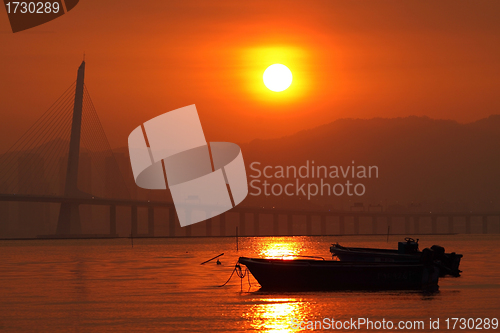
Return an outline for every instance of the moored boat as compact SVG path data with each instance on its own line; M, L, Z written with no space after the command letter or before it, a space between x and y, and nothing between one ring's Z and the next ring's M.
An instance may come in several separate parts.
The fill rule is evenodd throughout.
M340 261L355 262L406 263L415 263L421 260L422 253L418 248L418 241L411 238L405 238L405 242L398 242L398 250L374 248L367 248L345 247L338 244L332 244L330 251L334 257L338 258ZM459 277L461 272L459 269L460 262L463 255L454 253L446 253L444 248L434 244L431 248L434 252L434 260L440 267L441 276L449 275Z
M434 291L438 290L439 268L428 260L424 263L349 263L340 261L328 260L298 259L272 259L239 257L239 263L245 265L259 283L263 290L296 291L303 290L416 290Z

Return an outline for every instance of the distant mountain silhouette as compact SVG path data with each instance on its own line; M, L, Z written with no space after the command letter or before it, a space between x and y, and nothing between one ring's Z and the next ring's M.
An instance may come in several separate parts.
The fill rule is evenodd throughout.
M480 210L500 210L500 115L494 115L472 123L463 124L449 120L437 120L424 117L357 119L341 119L325 125L278 139L266 140L257 140L241 145L248 175L257 174L248 167L254 161L261 162L261 170L265 165L298 166L305 165L307 160L314 161L315 165L350 167L355 160L355 165L378 166L379 179L353 180L366 184L366 194L360 197L336 196L316 197L312 199L281 196L261 196L247 198L245 204L314 207L338 208L348 209L355 201L366 204L381 204L393 209L406 209L412 203L423 210L429 209L447 211L482 209ZM330 183L345 182L344 179L329 179ZM285 179L278 182L288 183L296 179Z
M249 167L252 162L261 162L260 171L266 166L304 166L308 160L315 165L346 167L357 165L378 167L378 178L364 179L348 178L351 183L364 183L367 192L362 196L316 195L309 200L304 196L281 196L249 195L241 205L306 209L348 209L356 202L362 202L365 206L381 204L385 209L433 211L500 210L500 115L494 115L472 123L462 124L449 120L441 120L413 116L404 118L344 119L278 139L256 140L240 145L246 165L249 183L256 172ZM143 190L135 185L126 147L114 150L122 174L135 199L171 201L170 192ZM65 168L52 170L55 174L45 180L59 183ZM103 153L92 152L89 157L102 168L104 157ZM271 184L278 183L283 185L296 182L296 178L280 179L266 179ZM331 184L345 183L346 179L327 179L323 180ZM300 183L319 183L319 179L299 179ZM51 160L60 160L66 153L63 147L62 155L52 154ZM84 177L95 177L102 172L96 172ZM68 142L61 140L61 146L66 146ZM266 178L260 176L261 185ZM82 147L82 153L89 152ZM251 194L256 192L250 188Z
M313 196L309 199L303 195L256 196L248 195L241 205L282 208L296 210L304 209L321 211L340 210L359 209L359 202L367 209L374 204L372 210L407 211L451 212L456 211L500 211L500 114L468 124L462 124L449 120L437 120L424 117L357 119L343 119L289 136L270 140L256 140L240 145L247 168L248 182L254 181L256 172L250 168L251 163L260 162L260 171L266 166L294 166L298 169L309 161L310 165L346 167L359 166L378 166L378 178L325 178L328 184L363 183L367 191L363 196L333 195ZM0 156L0 193L59 195L63 193L67 163L67 140L57 139L23 151L11 151ZM83 144L80 157L79 189L98 197L119 198L128 193L120 186L123 177L133 199L159 201L173 201L168 190L145 190L136 186L133 177L127 147L115 149L113 160L109 151L89 151ZM55 231L59 211L57 204L46 205L35 203L5 203L0 203L0 237L33 237ZM108 210L101 207L81 206L82 220L88 233L106 233ZM295 178L268 179L261 176L258 180L281 186L297 182ZM300 184L320 184L319 178L299 179ZM119 233L128 234L130 226L125 223ZM131 213L127 210L118 218L127 220ZM120 172L113 167L116 158ZM250 186L250 194L256 190Z

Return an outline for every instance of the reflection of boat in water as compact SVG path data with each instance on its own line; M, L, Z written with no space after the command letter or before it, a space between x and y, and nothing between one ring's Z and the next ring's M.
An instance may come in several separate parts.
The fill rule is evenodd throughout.
M424 263L376 263L372 262L362 263L355 263L329 260L297 259L288 260L282 259L269 259L240 257L238 262L246 266L259 283L263 290L278 290L285 291L308 290L415 290L437 291L438 287L439 269L433 263L431 258Z
M365 248L345 247L338 244L333 244L330 248L330 252L341 261L354 262L398 262L415 263L421 260L422 253L418 248L418 242L411 238L405 238L405 242L398 242L398 250L371 248ZM449 275L456 276L460 276L460 272L459 267L461 259L464 255L453 253L445 253L445 248L434 244L431 248L434 252L434 259L439 266L441 276Z

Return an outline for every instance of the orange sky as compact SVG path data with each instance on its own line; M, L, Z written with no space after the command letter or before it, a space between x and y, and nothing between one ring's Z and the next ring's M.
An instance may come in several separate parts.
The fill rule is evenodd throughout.
M81 0L76 8L60 18L41 26L15 34L11 32L5 10L0 10L0 152L5 151L66 89L76 78L76 71L85 50L87 57L86 83L112 146L126 146L128 134L141 123L164 112L193 103L197 105L207 139L211 141L245 142L257 138L278 137L347 117L362 118L419 115L469 122L500 112L500 2L496 1L263 1L174 1ZM262 72L273 63L283 63L293 71L294 81L288 91L273 94L262 85Z

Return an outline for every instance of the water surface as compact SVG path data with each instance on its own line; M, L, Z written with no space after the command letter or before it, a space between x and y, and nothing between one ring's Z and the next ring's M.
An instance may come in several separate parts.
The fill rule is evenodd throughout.
M239 256L315 255L330 258L329 245L337 241L346 246L386 247L397 248L398 237L392 235L388 244L384 236L307 237L260 237L239 238L239 252L233 238L135 239L133 248L130 239L0 241L0 331L25 332L132 332L136 331L191 332L294 332L291 321L321 320L326 317L344 320L361 317L373 320L425 320L425 331L431 331L428 326L429 318L440 319L441 329L447 317L484 318L500 317L500 263L499 235L453 235L449 236L420 236L421 248L437 244L464 255L461 266L463 273L461 277L440 279L440 292L430 295L417 292L335 292L261 293L253 277L241 281L235 275L225 287L220 287L229 277ZM200 263L220 253L226 253L221 258L222 265Z

